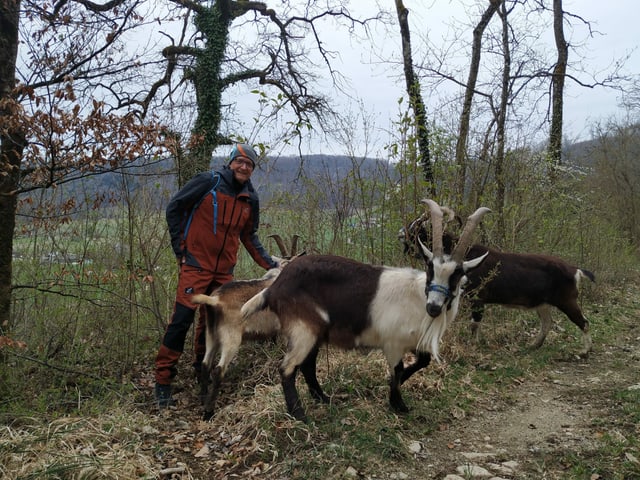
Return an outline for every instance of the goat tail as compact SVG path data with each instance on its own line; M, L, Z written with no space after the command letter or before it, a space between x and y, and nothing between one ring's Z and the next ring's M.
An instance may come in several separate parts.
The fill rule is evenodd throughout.
M212 306L217 306L218 304L218 297L216 296L210 296L202 294L196 294L191 297L191 302L195 304L204 304Z
M266 300L265 295L266 289L264 289L258 293L248 300L241 308L241 313L243 318L246 318L251 315L259 311L263 310L266 306Z

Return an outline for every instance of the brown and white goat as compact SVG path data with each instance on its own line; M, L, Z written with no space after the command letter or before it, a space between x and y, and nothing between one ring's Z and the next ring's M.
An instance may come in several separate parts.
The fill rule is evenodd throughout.
M268 270L261 279L243 280L235 280L221 286L210 295L197 294L192 297L192 302L205 305L207 309L206 338L206 350L200 380L201 389L200 393L204 406L203 418L208 421L214 414L216 403L224 377L230 364L236 356L243 341L250 340L268 340L276 337L280 328L278 318L267 309L245 318L241 316L240 310L243 304L257 293L272 284L283 268L291 261L304 253L297 253L298 234L293 236L290 254L280 236L272 235L284 257L279 260L280 267ZM218 364L213 368L215 358L219 354Z
M583 347L579 354L585 356L591 351L592 345L588 321L584 316L578 302L580 280L586 278L595 282L595 277L592 272L569 264L558 257L548 255L512 253L504 252L483 245L475 244L466 252L466 258L474 258L481 252L489 252L482 265L467 274L468 282L465 288L465 296L469 298L472 314L472 332L477 341L479 334L479 326L483 317L485 304L499 304L504 306L536 310L541 321L541 329L533 345L534 349L542 346L553 324L551 307L554 306L564 313L582 332ZM428 242L430 236L428 225L429 219L423 214L408 225L407 230L402 229L398 236L404 244L405 253L414 252L419 248L419 242ZM446 231L443 235L444 250L449 252L456 238ZM453 220L453 213L444 206L443 210Z
M324 341L346 349L365 347L382 349L391 372L389 401L392 408L400 413L408 411L400 392L400 385L414 373L429 364L432 356L438 360L440 341L447 327L456 317L460 293L466 273L477 267L484 260L485 254L463 262L463 254L470 243L475 228L488 209L480 208L468 219L466 227L456 248L450 256L444 253L442 243L442 211L434 201L428 200L434 232L433 252L421 244L426 270L370 265L339 256L317 255L302 257L288 265L270 286L248 301L242 308L243 315L252 315L267 308L277 315L281 324L281 333L287 341L287 351L280 366L281 381L288 412L298 420L307 420L295 384L296 372L301 370L313 399L325 402L329 401L318 382L316 374L316 360L319 348ZM402 356L408 352L416 353L416 361L405 369Z

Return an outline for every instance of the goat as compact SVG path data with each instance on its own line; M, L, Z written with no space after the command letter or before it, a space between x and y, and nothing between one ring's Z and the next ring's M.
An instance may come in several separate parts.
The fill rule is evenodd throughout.
M485 305L492 304L536 310L541 321L541 329L532 346L537 349L542 346L553 324L550 306L558 308L581 330L583 346L578 355L587 356L592 348L592 340L589 331L589 324L578 303L579 286L582 279L586 278L594 282L595 278L593 273L585 269L576 267L555 256L535 254L507 253L479 244L470 246L465 258L474 258L481 252L489 252L482 265L467 274L468 282L465 289L465 295L469 297L472 314L471 332L478 341L480 323L483 317ZM398 236L404 244L405 254L417 250L416 240L422 243L429 241L428 218L423 214L410 223L406 230L402 228ZM449 252L455 240L454 236L445 231L443 238L444 250ZM454 217L453 213L444 206L450 220Z
M439 360L439 343L447 327L456 317L460 293L466 273L477 267L487 255L481 255L474 259L463 261L463 253L471 242L471 237L476 226L489 209L482 207L469 217L465 230L452 254L444 255L442 244L442 211L434 200L425 200L430 209L434 234L433 253L423 244L420 244L427 270L370 265L339 256L325 255L313 255L300 258L288 265L270 286L249 300L242 308L242 315L252 315L267 308L276 314L281 324L281 333L287 341L287 351L280 365L281 382L288 412L298 420L306 421L307 417L296 390L295 379L298 369L302 372L312 397L327 404L329 400L319 385L316 374L316 360L320 345L324 342L346 349L362 348L382 348L390 370L389 404L396 412L408 412L399 388L413 373L429 365L432 356ZM405 368L403 362L403 354L414 351L417 360Z
M204 407L203 420L212 419L222 382L230 364L236 356L243 340L265 340L275 338L280 328L278 318L271 312L266 310L243 319L239 310L246 301L271 284L289 262L306 252L297 253L298 234L292 237L290 254L279 235L270 235L276 242L283 256L279 261L279 267L268 270L261 279L243 280L235 280L221 286L210 295L195 294L191 299L194 304L204 304L207 310L206 321L206 350L200 380L200 395L203 400ZM213 370L214 359L219 352L219 361Z

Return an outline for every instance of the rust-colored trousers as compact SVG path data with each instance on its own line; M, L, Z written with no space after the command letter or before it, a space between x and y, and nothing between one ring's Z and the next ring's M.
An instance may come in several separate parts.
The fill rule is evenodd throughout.
M209 294L223 284L233 279L231 275L222 275L195 267L183 264L180 268L176 299L170 322L167 327L155 361L155 376L157 384L170 385L177 372L177 364L184 350L184 345L188 331L194 321L196 309L200 308L199 322L196 326L194 342L194 358L193 367L198 370L206 352L205 334L206 322L206 307L191 303L191 296L198 293Z

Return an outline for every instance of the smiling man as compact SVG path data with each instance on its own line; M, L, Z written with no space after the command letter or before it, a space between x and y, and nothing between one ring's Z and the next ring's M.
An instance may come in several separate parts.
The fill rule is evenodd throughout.
M237 143L231 150L228 164L218 171L206 172L197 175L172 197L166 210L166 216L173 250L178 261L179 275L176 298L171 318L155 361L155 397L159 408L174 404L171 394L171 383L177 372L177 363L183 351L187 333L195 317L196 304L191 303L191 297L196 293L209 294L220 286L232 280L241 242L257 264L266 269L278 266L262 245L257 234L259 223L259 198L250 181L258 159L255 151L249 144ZM205 336L206 310L201 308L195 338L193 367L199 372L206 348Z

